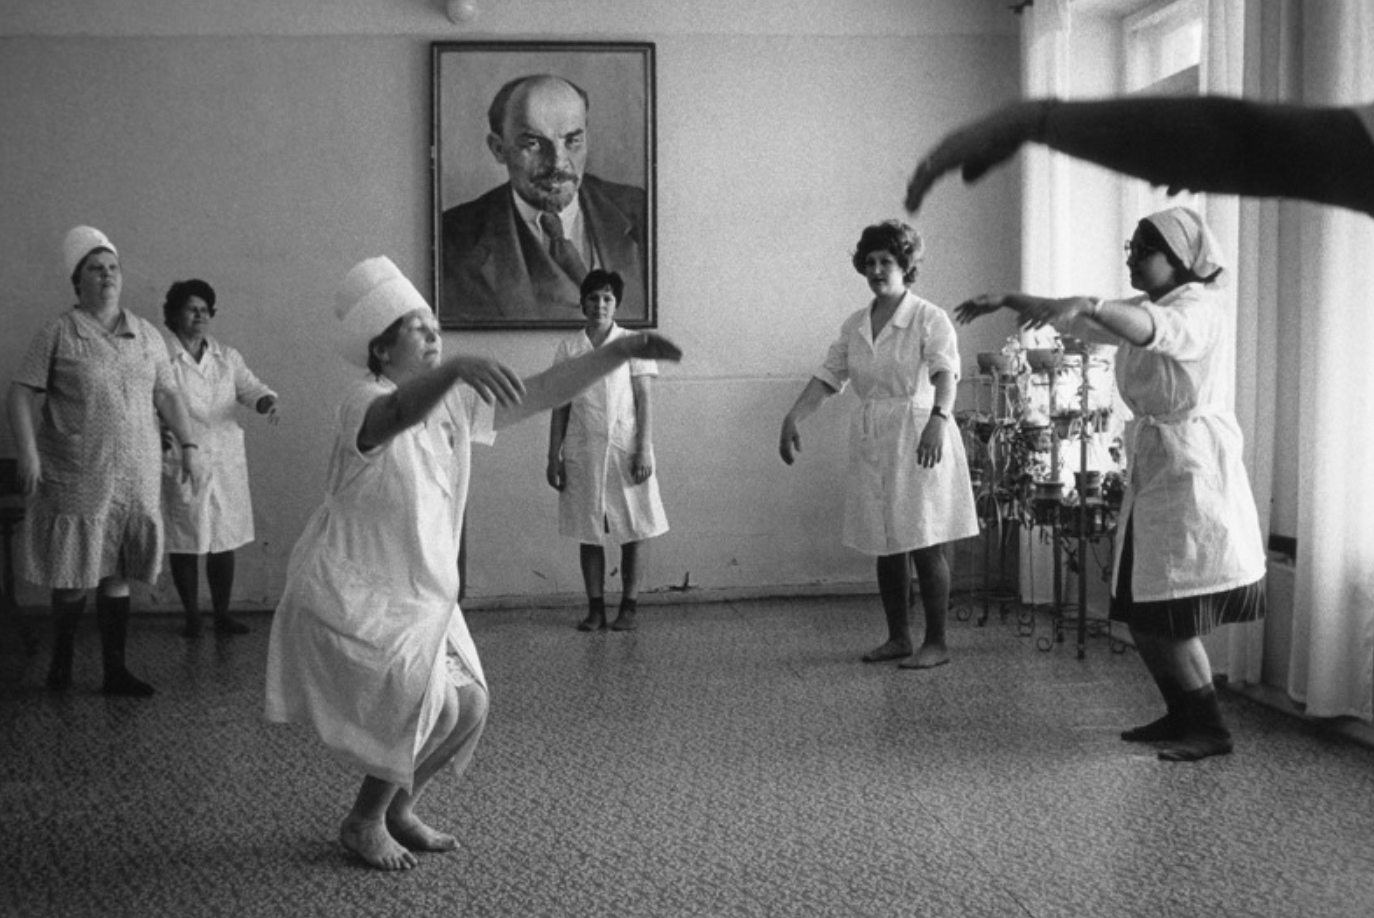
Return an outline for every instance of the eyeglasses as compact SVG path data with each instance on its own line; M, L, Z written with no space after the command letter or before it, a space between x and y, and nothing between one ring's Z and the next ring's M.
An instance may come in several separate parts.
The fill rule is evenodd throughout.
M1159 249L1147 243L1140 243L1133 239L1125 242L1123 249L1128 255L1137 259L1141 259L1152 254L1159 253Z

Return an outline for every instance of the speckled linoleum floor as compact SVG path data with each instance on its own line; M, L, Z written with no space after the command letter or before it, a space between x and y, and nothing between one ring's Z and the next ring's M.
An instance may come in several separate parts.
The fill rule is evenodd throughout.
M876 598L849 598L648 606L637 634L577 634L578 609L476 612L469 618L492 686L492 717L474 766L463 782L441 777L423 812L461 837L461 852L426 856L411 873L385 874L361 868L333 840L356 783L301 729L265 724L260 715L268 615L247 616L255 630L247 638L184 640L173 617L137 618L131 640L133 668L161 690L151 701L115 700L98 695L98 642L89 621L78 650L75 686L59 698L41 689L46 647L27 658L9 633L0 660L0 914L7 916L590 916L964 916L1056 918L1239 916L1330 918L1374 915L1374 752L1227 692L1223 700L1239 745L1235 755L1190 765L1167 764L1117 738L1119 728L1154 718L1157 702L1134 653L1113 654L1104 638L1091 639L1081 661L1068 643L1043 652L1010 621L952 624L953 665L920 674L856 662L881 632Z

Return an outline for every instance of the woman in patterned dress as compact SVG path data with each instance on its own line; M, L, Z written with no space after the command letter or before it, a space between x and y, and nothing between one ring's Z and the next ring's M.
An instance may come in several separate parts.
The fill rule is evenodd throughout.
M888 640L862 657L866 663L914 657L900 668L924 669L947 664L951 658L944 638L951 577L944 544L979 532L963 442L951 419L959 369L959 356L952 322L942 309L910 292L924 244L913 228L895 220L866 227L852 257L853 268L866 278L874 300L844 321L821 369L810 380L783 422L779 447L782 460L790 465L801 448L799 423L851 381L861 402L852 417L842 543L876 559L877 580L888 629ZM914 653L909 624L911 569L915 565L925 620L924 641Z
M235 405L244 405L276 423L277 395L250 371L239 352L208 335L209 320L216 314L216 294L211 285L200 279L175 282L169 289L163 306L164 322L175 336L169 345L172 368L193 425L207 473L206 487L193 494L181 478L179 452L174 445L164 454L163 497L167 547L172 578L183 607L187 638L200 635L198 557L204 555L216 634L244 634L250 629L228 613L235 570L235 549L255 540L243 432L233 416Z
M159 573L163 548L160 496L161 453L158 417L169 427L181 448L181 472L197 490L204 479L188 416L172 375L164 341L152 324L119 307L122 278L117 250L100 231L82 225L69 231L64 244L65 263L78 299L77 306L48 323L34 338L14 377L8 395L10 419L18 451L17 464L20 489L29 498L20 538L19 567L25 579L51 588L55 640L46 684L53 691L65 690L71 683L75 634L89 588L97 587L97 621L102 643L105 694L139 696L153 695L153 687L130 673L125 664L130 579L151 583Z

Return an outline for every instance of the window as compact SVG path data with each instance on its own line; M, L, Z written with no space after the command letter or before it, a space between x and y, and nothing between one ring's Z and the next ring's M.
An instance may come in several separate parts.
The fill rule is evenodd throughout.
M1204 37L1203 11L1198 0L1173 0L1147 6L1122 18L1123 74L1123 91L1132 94L1159 96L1195 96L1201 92L1200 66ZM1127 216L1126 236L1133 230L1137 216L1174 206L1186 206L1203 211L1195 195L1186 192L1170 197L1166 189L1154 187L1144 182L1130 180L1123 183L1123 211Z

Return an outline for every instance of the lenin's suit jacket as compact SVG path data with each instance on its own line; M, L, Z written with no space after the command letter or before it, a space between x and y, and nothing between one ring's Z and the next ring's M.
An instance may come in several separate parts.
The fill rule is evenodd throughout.
M556 265L520 217L513 201L509 182L473 200L446 210L443 215L442 287L445 316L467 320L556 319L581 322L579 286ZM646 192L641 188L604 181L591 175L584 175L579 191L581 211L603 268L619 272L625 281L624 297L617 309L617 320L632 320L646 316Z

